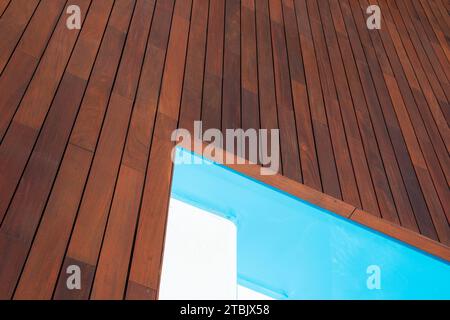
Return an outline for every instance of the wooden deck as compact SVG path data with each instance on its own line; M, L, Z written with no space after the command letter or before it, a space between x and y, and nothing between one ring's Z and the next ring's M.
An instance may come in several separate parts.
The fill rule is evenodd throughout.
M0 0L0 299L155 299L157 295L172 171L170 134L178 127L192 129L194 119L203 121L204 128L280 129L282 166L279 175L265 181L290 190L308 190L312 200L334 202L349 209L348 216L395 236L426 241L432 254L435 247L448 253L450 242L450 128L450 1L441 0L69 0ZM366 10L369 4L378 4L383 12L381 31L366 29ZM66 290L66 267L75 264L82 268L82 290ZM79 5L84 20L81 31L66 28L67 5Z

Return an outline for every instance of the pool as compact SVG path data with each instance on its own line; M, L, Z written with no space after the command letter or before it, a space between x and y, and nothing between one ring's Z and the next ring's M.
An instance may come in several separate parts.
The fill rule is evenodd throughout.
M174 167L172 186L172 197L232 221L237 227L237 264L239 284L276 299L450 299L450 264L441 259L331 212L211 161L178 146L176 153L177 162ZM182 159L194 159L193 164L180 163Z

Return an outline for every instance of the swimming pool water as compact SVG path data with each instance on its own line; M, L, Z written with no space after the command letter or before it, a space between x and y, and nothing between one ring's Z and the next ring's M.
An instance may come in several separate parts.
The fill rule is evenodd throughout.
M183 148L177 148L176 155L177 160L193 157L202 164L175 164L172 186L172 197L231 220L236 224L238 249L238 282L242 285L277 299L450 299L450 264L447 262L317 206L208 160ZM379 271L379 288L373 288L366 283L371 277L371 267Z

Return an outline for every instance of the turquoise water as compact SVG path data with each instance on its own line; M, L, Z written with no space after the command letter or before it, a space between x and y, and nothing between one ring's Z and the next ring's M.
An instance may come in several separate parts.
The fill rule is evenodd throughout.
M278 299L450 299L450 264L440 259L302 200L198 156L182 148L177 148L177 161L193 157L197 160L203 160L203 164L175 164L172 186L172 197L231 220L236 224L238 236L238 282L249 288ZM368 266L377 266L379 270L379 289L368 289L367 280L372 275L367 272Z

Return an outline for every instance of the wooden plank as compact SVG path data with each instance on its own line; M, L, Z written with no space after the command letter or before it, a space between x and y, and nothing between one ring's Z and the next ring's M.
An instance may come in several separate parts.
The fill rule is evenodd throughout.
M445 34L439 25L439 23L431 10L427 1L421 0L413 0L420 2L416 5L421 5L426 14L430 23L443 50L448 60L450 61L450 45L447 40L447 38Z
M331 14L329 4L327 0L320 0L318 4L319 8L325 36L330 57L333 57L331 65L339 103L339 107L343 120L353 166L355 173L356 182L358 186L359 193L362 208L366 208L367 211L376 213L379 212L375 190L373 185L361 135L348 82L353 80L351 76L347 77L341 52L339 46L337 35Z
M365 18L362 8L368 8L364 5L358 6L358 4L352 2L351 7L356 25L359 27L358 31L361 38L369 67L382 110L384 117L380 119L386 123L388 134L387 139L392 140L384 144L385 151L384 160L384 164L391 189L392 195L401 224L413 230L418 231L418 227L411 207L404 183L396 157L403 161L404 155L407 155L405 145L402 139L402 134L395 116L393 109L403 102L395 94L398 88L393 88L390 81L384 82L393 74L389 65L389 61L384 53L374 51L383 47L375 37L375 50L371 43L370 33L373 40L376 33L371 33L367 32L359 25ZM381 55L377 62L377 53ZM388 98L391 93L391 99ZM401 151L405 152L402 155Z
M106 116L81 204L65 257L63 267L67 264L70 259L79 261L92 268L84 271L94 273L100 251L116 183L119 168L122 157L126 137L128 130L146 47L154 10L155 0L139 0L136 5L123 55L110 100ZM91 290L94 274L87 281L81 294L68 290L65 286L67 275L62 271L59 276L55 299L88 299Z
M240 87L241 79L240 56L240 0L226 0L225 19L224 61L223 87L222 110L222 130L240 128L241 126L241 96Z
M375 45L375 49L380 57L383 73L391 76L385 76L394 104L398 108L404 107L404 103L399 95L400 90L402 92L404 101L409 105L415 104L411 91L407 84L405 86L406 80L399 64L397 57L390 38L385 29L380 32L382 40L387 42L384 45L386 50L386 54L383 51L383 45L378 37L376 33L371 33L372 39ZM436 232L432 223L430 217L417 177L414 171L413 164L407 151L398 152L406 147L401 143L396 143L394 139L393 144L395 147L397 155L402 154L405 156L398 156L399 165L400 169L412 209L420 231L433 239L437 239ZM399 118L400 127L405 121L407 122L408 116L401 115ZM361 7L363 8L369 5L361 1ZM387 61L386 55L388 54L390 59L391 67ZM393 79L394 74L397 74L397 84ZM410 208L404 210L412 210Z
M73 66L76 59L70 59L69 63L35 147L25 170L0 231L11 236L18 237L27 249L27 253L33 238L51 189L77 113L86 87L87 80L82 78ZM110 9L113 1L102 1L93 5L86 19L86 23L74 50L77 55L83 56L84 65L77 66L85 68L90 72L94 63L99 45L108 20ZM17 281L26 257L23 251L7 251L2 252L6 260L13 260L15 264L20 265L15 274L9 274L4 282L10 284ZM5 286L1 294L11 295L14 288Z
M436 4L437 8L446 22L448 27L447 31L449 31L450 27L450 16L449 18L450 10L450 3L446 0L436 0Z
M100 49L72 134L50 197L18 285L14 295L14 299L51 299L67 246L92 161L94 151L100 132L100 125L94 126L93 120L103 118L118 67L125 40L135 3L134 0L116 2L110 17ZM94 149L91 150L74 145L78 141L93 141ZM90 124L90 130L76 130ZM86 124L86 118L93 119Z
M148 158L150 152L154 121L155 119L164 63L173 11L173 1L165 1L156 3L155 14L149 39L149 43L143 68L138 92L125 148L125 152L120 170L110 214L100 256L90 299L123 299L127 280L129 265L143 189Z
M242 119L242 128L245 130L252 128L256 130L260 128L259 91L258 84L258 69L257 46L256 23L256 5L254 0L245 0L241 2L241 97L242 103L241 107Z
M401 15L404 17L403 21L408 27L408 31L410 31L410 37L417 49L416 50L421 58L423 67L426 68L432 66L432 69L438 80L440 87L435 91L439 91L444 94L445 99L448 101L450 94L450 86L447 75L444 69L449 66L448 62L445 58L446 63L442 64L438 52L435 51L432 45L431 38L430 40L423 26L419 20L419 15L411 1L404 1L397 4L397 5L400 10L404 10L405 14ZM411 25L414 27L410 29ZM429 81L432 81L431 77ZM423 48L420 47L421 44Z
M0 30L3 30L0 34L0 75L2 74L7 63L10 57L21 37L27 25L39 3L39 0L14 0L9 6L0 20Z
M155 128L146 179L131 263L126 294L126 299L155 299L154 293L159 287L160 275L164 237L168 206L172 171L171 153L173 146L170 137L173 131L177 126L181 99L188 38L190 26L191 7L192 1L176 1L165 67Z
M275 172L273 175L261 175L261 166L257 164L251 163L240 164L238 156L229 153L224 149L219 152L225 154L225 157L229 157L234 159L233 163L224 164L229 168L246 176L248 176L275 188L282 190L294 196L304 200L347 218L349 218L356 208L349 204L302 184ZM199 142L200 149L198 149L186 143L181 142L181 146L189 150L191 150L199 154L203 154L203 150L207 147L206 143ZM204 156L208 157L207 152Z
M268 2L266 1L255 1L256 19L257 56L258 68L259 107L260 117L261 124L260 122L261 129L269 130L278 129L278 119L275 92L273 60L270 20ZM268 139L266 148L268 149L272 142ZM281 173L283 169L280 164L279 171ZM280 155L280 150L275 151Z
M426 126L424 134L418 133L419 139L426 136L426 130L434 143L430 146L434 148L435 153L440 161L432 166L437 166L434 172L435 179L440 179L443 171L446 180L445 184L448 185L450 178L450 164L448 155L450 139L450 129L442 113L433 88L428 81L426 75L432 73L432 70L422 69L418 58L414 51L413 45L405 33L406 26L402 22L397 20L400 14L398 10L393 3L388 2L388 7L394 20L397 25L397 30L403 42L405 49L408 53L417 76L417 79L428 103L427 105L419 104L419 111ZM422 127L416 126L418 130ZM441 133L439 136L438 128ZM425 155L429 154L426 151ZM433 115L430 114L430 110Z
M314 47L307 8L307 4L305 0L295 0L295 6L297 17L297 23L299 31L306 76L306 80L311 109L311 112L317 151L322 182L323 191L341 200L342 196L339 184L339 180L335 163L326 114L321 86L317 85L320 81L316 55Z
M314 137L310 107L308 97L303 60L298 57L302 58L294 4L293 0L283 0L283 8L287 48L293 99L294 110L296 122L297 134L299 144L300 160L302 171L302 183L318 190L321 190L321 184L319 168Z
M404 45L410 56L410 60L415 66L414 71L416 71L417 77L429 103L428 108L420 108L430 136L435 141L434 146L438 155L444 165L442 165L447 177L449 169L445 167L449 160L443 158L448 155L450 140L450 131L448 124L442 111L450 108L447 95L450 95L450 87L447 79L431 48L425 45L427 42L423 41L423 49L417 34L414 31L414 27L408 16L404 14L403 23L398 22L399 29L403 31L403 26L410 32L399 32L404 40ZM399 2L396 7L391 3L391 11L394 16L398 16L402 12L408 11L402 2ZM444 145L442 139L446 143L447 149ZM424 50L428 48L428 52Z
M44 213L31 249L18 284L14 294L14 299L51 299L66 248L67 240L70 233L89 169L92 153L73 145L69 144L62 162L60 170Z
M49 0L44 0L39 5L29 24L4 70L0 78L0 87L4 89L0 98L0 143L2 142L7 129L35 71L51 36L62 12L65 0L59 0L55 1Z
M381 76L379 72L371 73L374 65L372 56L369 64L366 58L364 49L367 49L359 39L357 26L354 21L350 5L346 2L338 2L341 6L343 19L347 28L348 34L355 58L358 71L363 88L370 116L376 136L383 162L378 167L374 167L375 172L381 176L381 179L374 180L374 184L377 184L378 191L377 195L381 213L383 217L393 222L399 222L399 218L396 209L392 192L397 191L390 188L389 181L395 180L400 187L401 177L396 166L397 164L384 116L382 108L388 106L390 102L389 97L377 94L377 89L383 86L380 78ZM384 174L389 180L388 182L384 178ZM391 123L395 120L391 118ZM368 63L371 67L369 69Z
M298 141L292 95L285 35L281 1L277 0L269 0L269 8L271 24L271 30L275 86L275 93L277 105L278 117L278 121L280 132L280 136L281 156L284 175L296 181L302 181L302 176L300 162L299 146Z
M224 37L225 15L225 0L218 0L216 1L210 1L208 28L206 56L203 95L202 111L201 114L204 129L215 128L221 128L222 92L223 68Z
M11 0L0 0L0 17L1 19L5 11L9 5Z
M361 210L357 210L352 214L351 219L367 227L371 228L387 235L395 239L399 240L408 244L450 262L450 248L447 246L419 235L412 231L373 216Z
M429 5L441 28L446 35L450 34L450 18L447 11L446 13L442 12L437 4L437 1L428 1L428 5Z
M339 106L335 83L332 77L332 70L329 55L322 28L322 22L320 17L319 8L315 1L308 1L308 11L316 52L317 58L320 62L318 65L320 79L324 98L324 102L335 158L343 200L357 207L361 207L361 204L352 162Z
M1 197L0 206L0 220L2 220L5 214L26 164L58 87L78 36L79 30L73 30L69 33L66 26L66 19L62 18L59 22L53 35L50 43L42 59L30 85L18 108L11 125L8 130L0 147L0 178L7 183L0 184L0 193ZM74 2L86 13L90 4L90 0L79 0L79 2Z
M201 121L203 86L203 81L205 77L205 67L208 26L209 7L210 2L206 0L194 0L193 3L191 27L189 38L189 44L186 63L186 68L183 87L182 100L180 110L180 116L179 127L193 132L194 126L194 121Z
M411 90L406 77L410 77L410 80L414 81L413 69L404 51L395 52L393 39L397 41L396 45L401 43L395 35L391 38L387 29L380 32L381 40L374 33L372 38L376 44L375 48L380 59L386 60L386 54L388 55L391 65L384 63L384 73L392 75L385 77L397 112L400 126L402 130L405 141L410 151L412 161L414 165L418 164L416 153L421 152L417 144L414 131L409 120L408 112L414 116L415 111L417 121L417 110L416 101L419 103L426 103L425 99L419 90ZM406 188L421 232L432 238L436 238L433 224L430 220L430 216L426 207L422 193L415 173L411 166L410 155L399 162ZM389 25L390 21L386 18L386 24ZM408 107L407 113L405 103ZM384 54L383 45L386 52ZM384 44L379 41L383 40ZM394 79L395 74L396 82Z
M403 106L400 110L398 106L396 112L404 111L398 117L403 127L403 137L407 142L407 146L418 177L422 187L422 191L428 204L429 210L434 222L435 227L441 240L447 238L447 230L448 224L443 224L442 217L443 212L439 201L436 194L435 188L431 182L430 173L428 171L426 159L432 157L434 154L433 150L428 149L432 146L423 143L426 134L422 124L416 121L416 127L414 128L407 122L408 116ZM396 66L396 70L400 70L399 63L405 63L407 60L401 58L406 56L406 53L401 45L401 41L398 33L397 33L389 10L386 7L386 23L393 41L393 45L396 46L397 52L400 61L393 59L394 67ZM405 83L401 88L403 88L403 95L411 101L411 106L408 111L414 111L414 104L411 97L408 98L408 90L404 91L407 86ZM397 71L396 73L401 81L405 82L402 78L402 74ZM420 133L423 133L415 138L414 129ZM428 154L423 153L420 147L426 148ZM384 1L379 4L383 7L387 5ZM388 48L392 51L392 43ZM407 73L409 68L403 68ZM410 71L413 66L409 66ZM431 168L431 170L436 170L436 168ZM390 81L393 85L396 83ZM437 161L436 157L434 156L435 161Z
M396 3L396 9L402 12L402 20L406 27L409 38L415 48L415 52L419 58L421 65L427 72L427 77L438 99L442 101L448 101L448 97L450 89L448 79L441 66L437 57L432 49L427 36L423 31L422 25L416 20L418 20L416 16L412 16L407 13L411 13L412 3L410 2L400 1ZM415 14L414 10L412 13Z
M427 36L434 51L444 71L445 75L447 75L447 80L449 80L450 68L450 62L447 58L443 49L439 44L439 42L425 13L422 7L419 2L416 1L406 2L412 13L412 16L416 17L415 21L418 21L417 24L420 23L422 26L423 30ZM446 121L449 121L448 117Z

